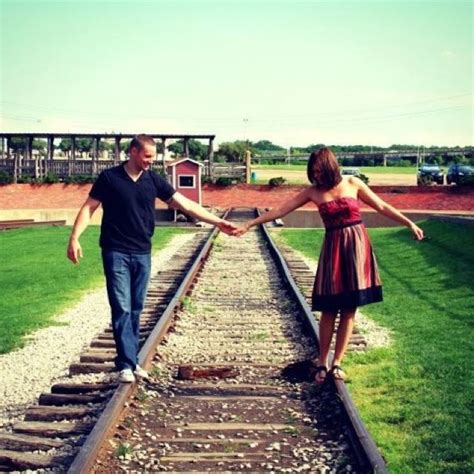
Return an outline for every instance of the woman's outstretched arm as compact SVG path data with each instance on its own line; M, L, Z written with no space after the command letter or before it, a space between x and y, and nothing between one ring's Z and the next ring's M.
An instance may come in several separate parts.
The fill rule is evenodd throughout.
M413 232L414 236L417 240L422 240L424 236L423 230L420 228L412 221L405 216L395 208L386 202L374 193L363 181L358 178L353 177L350 181L358 187L358 197L364 202L378 212L395 221L409 228Z
M240 236L249 230L251 227L280 218L286 215L290 212L300 207L311 200L311 187L308 187L299 193L294 197L285 202L280 206L264 213L259 217L246 222L238 231L234 232L234 235Z

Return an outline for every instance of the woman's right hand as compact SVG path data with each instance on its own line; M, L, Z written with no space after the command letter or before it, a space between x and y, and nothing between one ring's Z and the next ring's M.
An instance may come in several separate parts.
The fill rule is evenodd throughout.
M423 230L414 223L412 222L410 226L410 229L414 235L414 238L417 240L423 240L424 238L424 234Z

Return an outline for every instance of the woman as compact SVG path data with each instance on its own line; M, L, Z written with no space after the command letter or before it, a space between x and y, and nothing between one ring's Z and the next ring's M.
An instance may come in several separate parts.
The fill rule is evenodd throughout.
M379 197L361 180L353 176L343 177L340 172L336 157L329 148L323 148L310 155L307 167L308 180L313 184L282 205L245 224L234 234L242 235L253 226L280 218L310 201L316 204L326 228L326 232L320 255L312 296L312 311L321 311L320 326L320 353L316 365L315 380L317 384L323 384L329 371L334 378L344 380L345 376L341 363L347 348L357 307L376 302L382 301L382 287L375 258L367 232L361 218L359 199L380 213L411 229L416 240L424 239L423 231L414 223ZM330 371L328 369L328 359L331 341L338 312L340 313L340 322L337 330L335 352Z

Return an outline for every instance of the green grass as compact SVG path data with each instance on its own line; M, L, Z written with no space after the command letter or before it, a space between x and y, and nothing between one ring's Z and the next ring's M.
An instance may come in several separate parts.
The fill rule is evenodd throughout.
M54 317L57 313L72 305L86 292L104 283L102 264L98 242L100 230L98 226L90 226L80 238L84 256L79 265L73 265L66 257L66 249L71 227L41 227L4 231L0 233L0 260L1 264L0 285L2 292L0 303L0 354L8 352L23 345L28 334L40 328L55 324ZM153 242L155 251L162 247L176 234L186 232L184 229L160 228L155 231Z
M390 473L473 473L473 372L471 368L473 343L472 316L474 305L474 227L429 221L421 224L430 240L418 243L412 240L408 230L397 228L369 230L378 260L384 287L385 302L364 307L363 312L379 324L392 330L393 342L391 346L357 354L348 354L344 364L349 376L349 388L365 422L388 462ZM323 238L323 232L315 230L282 230L281 238L310 257L317 255Z
M382 166L364 167L353 166L354 168L358 168L361 172L365 174L369 173L384 174L416 174L416 167L414 166L407 167L399 166L390 166L384 167ZM252 170L285 170L306 171L306 164L293 164L287 165L283 164L267 165L256 165L252 165ZM343 166L342 168L352 168L352 166Z

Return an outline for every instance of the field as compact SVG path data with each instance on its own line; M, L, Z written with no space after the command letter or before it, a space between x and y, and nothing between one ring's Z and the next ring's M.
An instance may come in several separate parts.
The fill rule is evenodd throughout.
M71 228L67 227L41 227L4 231L0 232L0 260L2 264L0 275L0 286L2 293L0 304L0 354L8 352L22 345L25 341L25 336L38 329L54 324L54 315L75 303L88 290L104 283L100 250L98 243L100 228L96 226L90 226L81 238L84 257L79 265L75 266L66 258L66 248ZM176 234L187 231L180 229L160 228L155 231L153 242L155 250L161 248Z
M360 171L369 177L369 185L416 185L416 167L386 167L380 166L378 167L359 167ZM307 184L306 165L254 165L251 170L257 173L257 184L267 184L270 178L281 176L287 179L289 184Z

